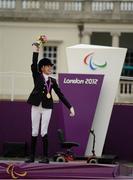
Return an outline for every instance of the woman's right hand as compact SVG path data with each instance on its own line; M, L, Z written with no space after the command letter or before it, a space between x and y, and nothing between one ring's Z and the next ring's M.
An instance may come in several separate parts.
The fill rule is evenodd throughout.
M40 35L34 43L32 44L33 48L33 52L39 52L41 46L41 49L43 47L46 42L47 44L48 38L47 40L47 36L43 35Z

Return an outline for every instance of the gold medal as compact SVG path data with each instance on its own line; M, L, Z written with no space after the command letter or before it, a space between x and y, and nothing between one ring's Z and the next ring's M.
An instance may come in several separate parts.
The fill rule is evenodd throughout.
M44 77L43 77L45 84L44 84L46 87L47 92L46 96L49 100L51 98L50 89L51 91L51 86L52 82L51 84L51 78L49 78L49 82L46 81ZM43 75L42 74L42 76L43 76ZM45 87L44 86L44 88L45 88Z
M48 99L52 97L51 96L50 93L46 93L48 94L46 95Z

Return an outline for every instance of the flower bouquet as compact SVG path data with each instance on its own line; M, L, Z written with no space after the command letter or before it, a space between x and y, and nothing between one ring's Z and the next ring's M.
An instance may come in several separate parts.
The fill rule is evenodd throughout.
M43 44L47 43L48 40L46 35L41 35L37 38L36 42L35 42L31 45L34 45L38 47L40 47L40 45L45 45Z

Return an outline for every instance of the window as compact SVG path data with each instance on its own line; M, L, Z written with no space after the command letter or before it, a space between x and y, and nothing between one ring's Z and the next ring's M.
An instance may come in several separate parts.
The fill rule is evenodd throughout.
M45 46L44 49L44 55L43 53L44 57L49 58L54 65L53 66L52 74L56 74L57 72L57 53L58 47L56 46Z
M124 66L122 72L122 76L124 76L133 77L133 49L128 49L125 60Z

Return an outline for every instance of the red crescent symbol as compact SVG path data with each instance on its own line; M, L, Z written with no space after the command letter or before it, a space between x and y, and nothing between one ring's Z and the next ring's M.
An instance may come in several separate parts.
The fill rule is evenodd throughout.
M85 64L88 65L87 60L89 56L93 54L93 52L91 53L86 55L83 61L84 61Z

